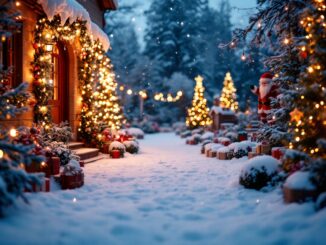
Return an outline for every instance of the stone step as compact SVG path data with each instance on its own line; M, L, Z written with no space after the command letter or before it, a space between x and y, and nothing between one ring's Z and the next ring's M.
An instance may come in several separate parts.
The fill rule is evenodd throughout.
M84 160L96 157L99 155L99 149L95 148L81 148L77 149L74 149L73 152L80 157L81 160Z
M84 143L80 142L69 142L68 145L69 149L73 150L76 149L82 148L84 145Z
M87 159L83 162L85 162L85 164L87 164L103 159L108 157L103 154L99 154L98 156L91 158Z

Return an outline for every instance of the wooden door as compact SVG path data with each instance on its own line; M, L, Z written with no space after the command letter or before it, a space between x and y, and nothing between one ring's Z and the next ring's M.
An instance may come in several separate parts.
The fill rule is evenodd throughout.
M69 58L67 49L63 42L58 42L55 48L53 58L53 97L50 103L51 107L52 121L57 124L64 121L69 121Z

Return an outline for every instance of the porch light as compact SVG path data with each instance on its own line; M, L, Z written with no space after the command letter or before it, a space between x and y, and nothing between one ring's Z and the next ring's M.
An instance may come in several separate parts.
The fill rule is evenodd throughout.
M45 46L45 50L48 52L52 52L53 50L53 45L51 44L46 44Z

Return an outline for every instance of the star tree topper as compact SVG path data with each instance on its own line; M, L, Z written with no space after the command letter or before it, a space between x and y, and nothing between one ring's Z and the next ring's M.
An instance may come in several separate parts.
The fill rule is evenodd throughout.
M203 80L203 77L199 75L195 78L196 83L198 84L202 84Z
M293 121L297 122L301 120L301 119L304 115L303 113L296 108L291 112L290 111L291 121Z

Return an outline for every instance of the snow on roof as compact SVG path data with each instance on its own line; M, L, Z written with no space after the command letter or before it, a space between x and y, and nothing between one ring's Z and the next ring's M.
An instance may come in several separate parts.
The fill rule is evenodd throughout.
M214 106L211 108L211 112L215 112L217 114L219 113L223 115L235 115L235 113L233 111L229 110L222 109L220 106Z
M110 47L110 43L109 39L107 35L98 25L93 22L91 24L91 32L95 40L98 39L101 43L103 46L103 48L106 52Z
M66 22L68 18L72 23L78 19L86 21L87 28L94 40L99 40L102 44L105 51L109 50L110 44L109 39L105 32L97 25L91 21L90 15L84 7L75 0L38 0L38 2L42 7L47 16L51 20L56 15L60 16L62 23Z

